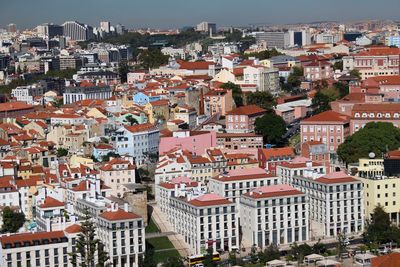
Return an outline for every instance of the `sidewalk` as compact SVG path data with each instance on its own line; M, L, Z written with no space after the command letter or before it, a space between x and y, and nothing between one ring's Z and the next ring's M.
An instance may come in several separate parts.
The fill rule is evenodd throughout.
M177 250L182 257L186 257L190 254L189 249L183 238L180 234L175 233L173 228L165 217L164 215L156 204L153 203L149 205L151 205L153 209L152 218L155 224L157 225L161 232L159 235L163 235L164 232L165 234Z

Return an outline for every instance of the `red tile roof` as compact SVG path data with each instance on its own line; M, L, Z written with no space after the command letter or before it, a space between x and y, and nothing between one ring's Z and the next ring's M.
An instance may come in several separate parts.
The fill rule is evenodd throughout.
M40 208L44 208L42 209L49 208L60 207L64 207L65 203L57 200L51 197L47 197L44 201L44 202L41 206L40 204Z
M31 109L35 108L31 105L26 104L25 102L17 101L18 102L14 102L0 103L0 112L12 111L17 110Z
M278 157L289 156L293 157L295 155L293 147L284 147L282 148L277 148L261 149L259 150L264 156L267 160Z
M246 105L248 106L243 106L236 108L226 114L229 115L248 115L246 116L259 115L263 114L267 111L255 105Z
M79 233L81 230L81 228L79 224L73 224L69 226L64 229L64 231L71 234L75 233Z
M348 175L344 172L340 171L341 172L334 172L326 175L322 177L316 179L315 181L326 184L348 183L353 182L358 182L360 181Z
M211 65L215 65L215 63L213 62L202 61L190 62L180 60L176 62L180 65L180 69L195 70L208 70L209 66Z
M38 241L42 244L43 240L47 240L49 244L50 243L59 243L61 238L65 238L66 237L64 231L54 231L50 232L43 232L31 233L13 234L9 236L5 235L0 237L0 242L2 245L3 249L6 248L6 245L9 244L14 248L16 243L20 244L20 246L24 245L25 242L29 242L30 245L34 245L33 243L34 241ZM67 239L64 241L67 242Z
M148 123L144 123L146 124L139 124L131 126L125 126L125 129L132 133L148 131L152 131L157 129L157 127L152 124Z
M209 193L196 198L187 202L190 204L199 207L211 206L228 205L233 204L232 202L217 194L211 193Z
M300 195L305 194L289 185L284 184L282 185L276 185L268 186L257 188L253 190L250 192L245 193L244 195L248 197L257 199L264 198L270 198L287 196Z
M301 124L323 124L338 123L342 124L350 122L350 118L347 116L334 111L329 110L318 114L316 115L301 121Z
M100 217L109 221L113 221L130 220L141 218L140 216L136 214L131 212L127 212L121 209L116 210L118 211L108 211L104 212L99 215Z
M400 265L400 253L393 253L385 255L384 255L374 258L371 259L371 267L399 267Z
M353 113L356 112L364 112L362 111L369 112L375 112L373 111L380 112L400 112L400 103L378 103L376 104L355 104L353 107Z

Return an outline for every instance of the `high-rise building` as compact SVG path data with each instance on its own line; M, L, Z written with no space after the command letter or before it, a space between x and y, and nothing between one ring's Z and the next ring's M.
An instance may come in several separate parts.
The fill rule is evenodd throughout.
M49 39L51 39L57 36L62 36L63 34L63 26L58 25L54 24L49 24L48 23L40 25L36 27L38 34Z
M115 27L115 31L118 35L122 35L122 34L126 33L126 29L124 25L120 24L117 24Z
M63 26L63 30L64 36L68 37L73 40L78 41L84 41L89 40L93 38L93 29L91 26L85 25L76 21L67 21L61 26Z
M289 34L288 32L280 32L276 31L278 32L261 32L256 34L256 39L257 43L261 43L265 42L267 47L270 48L285 48L289 47L290 43L288 42L290 41Z
M217 32L217 28L215 23L204 22L200 22L202 23L197 24L196 29L197 31L202 32L208 32L206 33L212 32L210 33L215 34Z
M110 32L110 28L111 26L110 22L106 21L102 21L101 23L100 21L100 29L104 32L108 33Z
M12 24L8 24L7 27L7 32L13 33L17 32L17 28L16 24L10 23Z
M298 31L290 30L289 33L289 46L292 47L296 47L294 46L300 47L311 44L311 36L309 32L305 30Z

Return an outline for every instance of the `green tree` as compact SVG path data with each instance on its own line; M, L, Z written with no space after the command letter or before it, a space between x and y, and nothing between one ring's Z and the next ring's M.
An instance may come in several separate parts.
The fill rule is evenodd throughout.
M324 94L320 91L318 91L312 100L312 102L311 106L313 110L313 113L314 115L331 109L330 104L330 100L328 96Z
M354 76L360 79L361 79L361 75L359 71L355 69L354 69L350 71L350 75Z
M62 97L57 99L53 102L53 106L57 108L61 108L63 105L63 99Z
M111 156L113 158L120 158L121 156L117 153L113 152L109 152L107 155L103 156L102 157L101 161L103 162L107 162L110 161Z
M367 220L365 231L363 235L365 240L369 243L374 243L374 242L379 244L389 242L387 241L392 241L392 234L394 231L395 226L392 226L389 215L382 206L378 205L374 209L370 220Z
M168 55L163 55L160 49L147 49L141 51L138 57L138 61L140 62L142 67L146 69L150 69L157 68L162 65L168 63L169 57Z
M300 77L293 74L290 74L288 78L287 83L292 87L298 87L302 84L301 83Z
M132 115L128 115L126 116L124 121L128 122L131 126L139 123L138 122Z
M276 105L276 100L270 92L266 91L265 92L257 91L258 92L250 93L247 96L247 104L249 105L253 104L268 111L271 111Z
M154 256L155 254L154 247L150 244L146 242L146 249L144 255L144 256L139 262L139 266L142 267L157 267L157 263Z
M58 158L63 157L68 155L68 150L64 148L61 148L61 147L57 149L57 156Z
M207 254L206 252L205 257L203 263L205 267L216 267L217 265L215 261L213 259L213 249L210 245L207 249Z
M270 112L272 113L268 113L263 116L256 119L255 124L255 129L256 133L261 134L263 137L265 143L276 144L282 141L282 136L285 134L286 130L286 124L284 120L279 116L274 113Z
M296 242L289 246L291 248L289 253L293 256L292 257L300 263L304 260L304 257L312 253L313 252L311 247L307 244L306 243L299 245Z
M371 122L366 124L364 128L361 129L352 135L346 138L344 142L338 147L337 153L340 159L347 163L352 163L357 162L361 158L368 157L369 153L372 152L379 156L388 151L398 149L400 146L400 129L396 127L391 123L383 122Z
M267 262L280 258L280 253L279 249L276 244L271 244L261 252L258 253L260 262L264 264Z
M10 207L6 206L2 211L2 215L3 223L1 231L3 233L16 233L23 225L25 221L25 215L22 213L13 211Z
M242 91L240 86L235 84L231 82L227 82L229 83L225 83L220 86L221 88L226 89L232 90L232 96L235 103L237 108L238 107L243 106L243 96Z
M171 257L167 259L165 263L163 263L162 267L183 267L185 266L183 260L179 257Z
M119 75L122 83L128 82L127 81L127 74L128 74L130 70L128 65L126 64L128 63L123 62L121 63L120 64L118 70Z
M301 67L297 66L293 66L292 71L293 69L293 75L299 77L300 77L304 76L304 69Z
M258 58L256 59L263 60L268 59L275 56L281 55L283 54L279 52L274 48L270 50L265 50L258 52L245 54L244 57L244 58L248 58L247 59L251 57Z
M70 259L71 263L81 267L101 267L106 266L106 262L109 260L108 254L105 250L103 244L100 239L96 238L96 228L92 217L86 209L85 211L83 220L80 226L80 232L77 237L76 242L76 247L74 252L70 253Z
M233 252L229 252L229 260L230 266L236 266L238 264L238 260L236 254L236 252L232 251Z
M258 259L257 247L255 246L254 245L251 249L250 255L251 261L253 264L257 263Z
M327 249L326 245L320 242L320 240L318 240L318 242L313 245L312 248L313 253L319 254L323 254L326 253Z
M333 69L335 70L339 70L342 71L343 69L343 62L341 59L340 61L336 61L333 65Z

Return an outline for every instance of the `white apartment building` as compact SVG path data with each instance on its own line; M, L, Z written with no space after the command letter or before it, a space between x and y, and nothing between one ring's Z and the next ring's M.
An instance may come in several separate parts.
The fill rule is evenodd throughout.
M105 185L111 188L111 195L119 197L123 196L124 192L127 188L123 185L130 184L135 184L136 182L134 159L131 156L126 158L116 158L112 159L108 162L99 168L99 178L103 181Z
M225 197L231 201L238 204L240 199L241 195L255 188L266 186L274 185L278 184L278 177L267 173L264 169L256 167L258 168L252 168L231 170L223 173L210 179L208 185L209 191L220 195Z
M174 178L179 177L191 177L192 172L190 163L186 161L182 154L182 150L179 149L178 151L171 151L171 153L167 153L164 155L160 156L155 172L155 184L157 185L161 183L169 181Z
M81 116L76 114L62 114L54 113L56 114L51 114L50 119L50 124L53 125L79 125L84 124L84 117Z
M282 164L282 166L278 166L278 174L281 178L283 183L289 184L307 194L309 200L311 227L311 237L334 237L341 233L348 235L360 233L364 230L364 218L363 187L362 182L350 176L343 172L336 172L324 175L312 168L315 163L307 162L307 169L290 166L290 163Z
M43 96L43 90L42 86L34 84L35 85L23 86L19 86L12 90L11 94L14 99L15 97L17 101L22 101L32 105L33 104L35 104L35 97L39 97Z
M127 205L125 205L124 209L119 209L115 204L112 208L100 214L97 219L97 236L105 244L105 249L109 254L110 260L112 266L127 267L138 267L139 258L142 257L145 250L145 235L143 218L136 214L129 212Z
M239 243L239 235L238 212L234 203L219 195L211 193L194 198L189 194L185 197L172 197L170 202L172 215L170 223L173 225L175 231L183 236L184 240L189 246L191 253L196 254L204 254L208 247L212 246L214 251L218 250L231 251L233 247L238 247Z
M9 182L10 183L5 182L5 183L0 185L0 207L4 207L8 206L9 207L20 208L20 204L19 199L20 201L19 193L15 186ZM6 179L4 177L0 179ZM0 218L1 222L3 218Z
M177 177L168 182L164 182L159 184L156 184L155 189L155 198L157 203L161 210L167 217L170 222L172 218L171 203L171 198L174 197L186 196L187 194L191 194L193 198L193 196L199 196L204 194L207 192L206 188L199 183L190 179L186 177Z
M72 253L72 239L68 239L68 234L63 231L55 231L51 232L23 233L18 234L4 235L0 237L0 241L1 245L0 250L0 266L9 267L24 267L37 266L50 267L57 266L68 267L73 266L71 265L68 253Z
M63 99L64 105L67 104L71 104L75 102L84 100L89 99L95 99L104 100L109 99L112 95L112 89L108 86L98 87L100 86L90 86L86 87L68 87L66 88L64 93L63 94Z
M129 126L125 126L117 130L114 135L111 139L118 154L123 155L127 155L135 158L135 164L140 165L145 164L145 162L152 153L154 155L158 153L159 143L159 130L155 125L148 123Z
M309 211L306 194L286 184L260 187L242 195L240 199L240 214L243 237L249 245L255 244L261 248L267 247L271 244L281 245L296 242L303 242L309 240Z
M243 84L253 84L257 85L258 91L268 91L272 93L272 94L276 93L280 90L279 77L279 73L278 69L270 68L265 67L260 65L261 66L247 66L243 71L243 78L244 76Z

